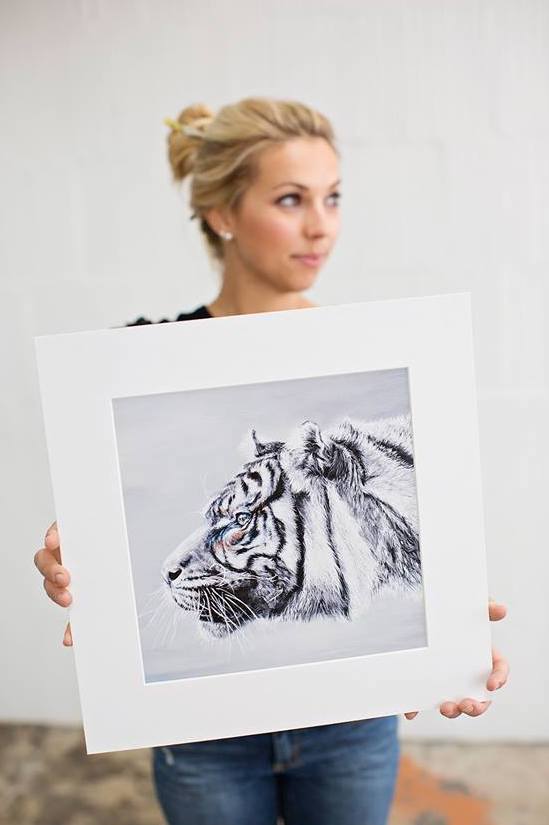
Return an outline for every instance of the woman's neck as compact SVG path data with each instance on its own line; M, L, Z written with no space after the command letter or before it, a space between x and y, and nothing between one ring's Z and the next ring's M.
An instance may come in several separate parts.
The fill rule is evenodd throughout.
M251 314L265 312L313 307L318 306L301 295L295 293L291 293L287 296L280 296L280 300L264 302L265 301L256 301L251 298L243 298L231 301L223 299L219 296L213 301L209 303L206 307L210 314L214 317L243 314Z
M222 316L242 314L248 314L313 307L317 306L300 292L291 290L283 291L268 282L259 278L239 261L229 254L221 274L222 286L218 296L206 307L212 316Z
M257 312L275 312L286 309L307 309L305 308L318 306L300 293L296 292L279 293L268 300L259 296L249 295L228 296L221 293L210 303L205 306L208 312L215 317L226 315L245 315Z

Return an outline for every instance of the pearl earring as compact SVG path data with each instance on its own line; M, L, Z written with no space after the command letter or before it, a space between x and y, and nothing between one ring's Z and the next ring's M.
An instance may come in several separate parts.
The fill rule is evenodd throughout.
M232 239L233 238L233 234L231 232L227 231L222 231L219 233L221 237L228 241Z

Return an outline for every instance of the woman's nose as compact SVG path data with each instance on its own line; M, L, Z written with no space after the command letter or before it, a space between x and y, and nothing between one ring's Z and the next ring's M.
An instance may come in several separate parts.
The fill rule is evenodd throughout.
M305 230L308 237L322 237L326 235L328 230L328 218L322 210L311 210L311 211L306 220Z

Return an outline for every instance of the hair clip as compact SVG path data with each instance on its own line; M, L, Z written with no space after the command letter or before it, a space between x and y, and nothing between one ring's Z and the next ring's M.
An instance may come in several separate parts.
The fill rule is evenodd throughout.
M178 121L168 117L164 118L163 122L167 125L174 131L181 132L189 136L204 139L204 133L203 128L197 128L200 127L205 127L209 125L212 118L209 116L203 116L194 120L192 124L183 124Z
M183 131L183 126L180 122L168 117L167 117L165 118L164 118L163 122L170 127L174 131Z

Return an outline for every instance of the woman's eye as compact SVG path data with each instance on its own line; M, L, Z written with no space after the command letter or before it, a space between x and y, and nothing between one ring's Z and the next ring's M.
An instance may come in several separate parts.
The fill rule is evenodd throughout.
M284 205L284 201L287 201L287 199L299 199L300 195L296 193L290 193L278 199L277 203ZM327 197L334 199L336 204L340 200L341 194L340 192L333 192Z
M288 194L278 199L277 203L281 204L289 198L295 198L299 199L299 195L295 193L291 194Z

